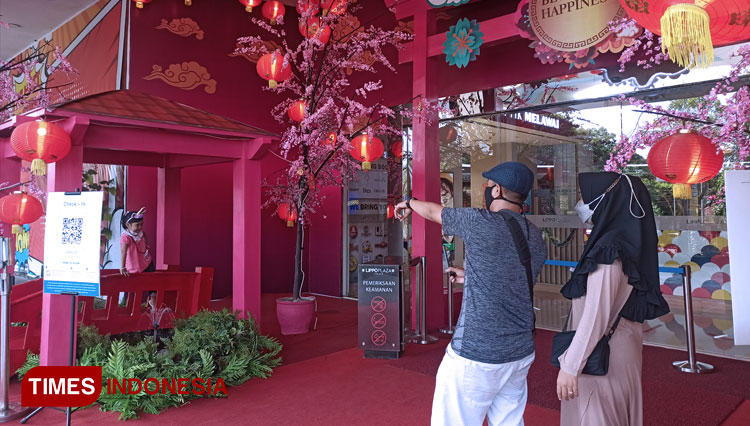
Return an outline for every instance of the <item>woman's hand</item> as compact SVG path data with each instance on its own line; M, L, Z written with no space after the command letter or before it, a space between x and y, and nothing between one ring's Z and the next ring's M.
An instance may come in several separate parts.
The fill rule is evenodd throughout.
M121 275L126 276L124 277L129 277L130 274L129 274L128 270L124 267L119 269L121 270L120 271Z
M465 272L463 268L453 267L449 267L449 268L445 270L445 272L451 274L450 276L450 280L452 284L459 283L464 283Z
M557 380L557 393L559 401L566 400L571 400L578 397L578 377L571 375L567 373L560 369Z
M406 201L402 201L396 205L394 209L395 211L395 216L398 220L402 221L411 214L412 210L411 209L407 207L407 205Z

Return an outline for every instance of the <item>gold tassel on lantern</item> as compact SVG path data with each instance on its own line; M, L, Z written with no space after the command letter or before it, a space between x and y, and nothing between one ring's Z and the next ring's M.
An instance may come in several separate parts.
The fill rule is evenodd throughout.
M12 233L17 237L24 232L23 227L20 225L15 224L13 225L12 226Z
M192 4L192 0L185 0L184 2L186 6L191 6Z
M30 169L32 174L36 176L41 176L46 175L47 171L47 164L44 160L37 158L37 159L32 160Z
M692 188L690 184L678 183L673 185L673 197L676 199L692 199Z
M136 2L136 7L140 9L142 9L144 4L143 2L139 1Z
M287 227L294 227L294 223L296 222L288 220L287 223Z
M712 64L714 60L714 56L710 30L710 17L704 9L691 3L679 3L669 7L661 18L662 50L666 52L673 61L686 68L690 69L698 67L705 68Z

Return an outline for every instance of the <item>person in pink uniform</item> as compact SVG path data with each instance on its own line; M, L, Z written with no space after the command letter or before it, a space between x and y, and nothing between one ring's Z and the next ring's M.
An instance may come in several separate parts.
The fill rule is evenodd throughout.
M146 236L143 231L143 216L145 212L145 208L141 208L138 212L128 212L123 215L121 222L124 229L120 240L121 248L121 264L120 273L126 277L133 273L150 272L155 271L155 265L149 250L148 241Z
M569 328L575 330L575 335L568 349L558 358L560 366L557 382L557 394L561 402L561 426L643 426L642 363L643 320L657 318L670 312L660 290L657 249L658 241L656 226L649 193L640 178L609 172L579 174L579 183L581 199L575 209L583 222L593 224L593 228L577 267L560 293L573 302L568 322ZM583 374L584 367L600 339L612 330L608 373L603 376Z

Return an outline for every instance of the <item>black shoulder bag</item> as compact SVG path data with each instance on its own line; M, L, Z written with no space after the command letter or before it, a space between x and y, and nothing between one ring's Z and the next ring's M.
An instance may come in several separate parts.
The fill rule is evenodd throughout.
M534 318L534 323L533 333L535 333L535 326L536 316L534 311L533 294L533 278L531 266L531 258L529 246L519 224L511 214L506 211L502 210L500 211L511 233L521 262L525 268L529 290L532 311Z
M598 376L603 376L607 374L609 365L610 349L608 343L619 323L621 316L619 314L616 320L612 327L599 341L587 359L586 363L582 371L583 374ZM552 347L551 363L556 367L560 368L559 358L569 347L575 335L575 331L567 331L567 327L570 315L570 312L562 331L554 336Z

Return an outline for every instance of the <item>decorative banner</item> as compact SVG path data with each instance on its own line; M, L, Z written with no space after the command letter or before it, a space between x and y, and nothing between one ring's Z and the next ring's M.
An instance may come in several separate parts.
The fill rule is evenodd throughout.
M466 3L471 0L427 0L427 3L431 6L435 8L438 8L450 6L454 6Z
M750 223L747 219L747 213L750 209L750 171L742 170L725 171L726 210L727 214L729 251L731 255L729 259L732 276L732 310L733 314L735 345L750 345L750 264L747 260L750 256L750 241L747 237L750 233Z
M532 29L538 38L545 44L554 49L562 51L575 51L584 49L594 46L605 39L610 33L609 22L618 21L627 15L618 2L610 1L585 1L529 0L529 15Z
M451 26L446 35L446 40L443 45L444 47L443 51L446 55L446 62L450 65L454 65L459 68L466 67L470 61L474 61L480 53L480 47L483 42L483 33L479 31L480 27L479 23L475 20L469 21L466 17L458 21L456 25Z
M556 0L521 0L514 16L514 21L521 36L534 41L529 46L535 50L534 56L544 64L552 64L563 61L570 64L570 69L582 69L594 64L594 60L599 54L608 52L619 53L625 48L631 46L642 32L640 27L630 33L613 34L610 30L609 25L610 21L619 21L627 16L625 10L615 1L579 1L575 2Z

